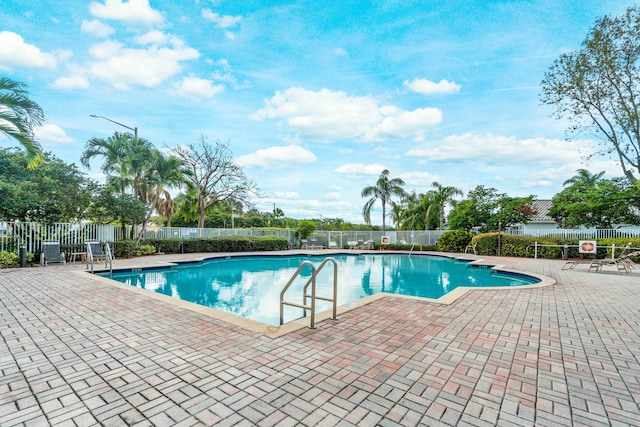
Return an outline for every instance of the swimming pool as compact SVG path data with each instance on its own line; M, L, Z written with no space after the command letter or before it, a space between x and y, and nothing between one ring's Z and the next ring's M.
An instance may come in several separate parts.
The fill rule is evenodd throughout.
M160 293L271 325L279 325L279 312L280 292L304 260L308 260L317 266L327 257L333 258L338 266L338 304L342 305L381 292L431 298L438 298L460 286L469 287L522 286L540 282L537 278L521 274L496 272L485 266L475 266L467 262L445 257L420 255L392 254L333 254L324 256L300 255L266 255L223 257L178 264L160 268L124 270L102 275L129 285ZM329 264L317 276L317 295L331 297L333 280L333 266ZM285 299L297 300L302 298L302 289L311 275L311 268L306 268L290 288ZM303 310L293 307L285 307L285 322L301 317ZM329 309L332 303L317 301L318 311Z

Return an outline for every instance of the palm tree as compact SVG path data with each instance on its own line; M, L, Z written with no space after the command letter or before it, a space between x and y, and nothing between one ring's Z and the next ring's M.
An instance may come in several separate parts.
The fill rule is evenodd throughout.
M374 186L368 186L363 189L361 193L361 197L371 197L365 204L363 208L363 216L366 223L370 225L370 215L372 207L379 199L382 205L382 231L384 232L386 228L386 206L391 197L395 196L399 197L403 197L405 194L403 187L405 183L402 179L398 178L389 179L389 172L386 168L380 175Z
M438 207L439 211L439 216L440 230L444 227L445 218L445 214L444 210L446 204L452 202L454 197L459 195L463 195L462 191L455 187L451 186L443 186L437 182L433 182L432 186L435 190L432 190L434 196L434 200Z
M433 215L438 206L435 199L435 195L433 191L430 191L425 194L416 194L414 191L406 200L406 206L402 220L403 227L413 230L420 229L428 230L430 222L434 220Z
M171 228L171 219L175 213L176 207L174 202L170 194L164 187L176 187L184 182L185 173L182 162L174 156L165 157L160 151L155 151L153 155L151 173L154 177L155 187L148 191L149 199L153 201L154 207L158 214L167 218L167 226Z
M85 150L80 159L81 164L86 168L90 168L90 160L95 157L103 157L103 162L101 169L107 176L107 181L109 186L118 188L121 194L125 194L127 186L130 181L129 172L127 168L129 149L130 135L114 132L114 135L106 139L102 138L91 138L85 145Z
M26 151L28 162L28 167L32 169L44 162L44 157L40 146L35 137L33 128L44 123L45 119L43 111L39 105L33 101L29 99L28 92L25 84L13 80L6 77L0 77L0 133L14 139L20 143Z
M563 182L563 186L567 187L565 186L576 184L581 184L589 187L593 187L602 177L605 173L605 170L595 174L591 174L588 170L582 168L577 170L577 174Z

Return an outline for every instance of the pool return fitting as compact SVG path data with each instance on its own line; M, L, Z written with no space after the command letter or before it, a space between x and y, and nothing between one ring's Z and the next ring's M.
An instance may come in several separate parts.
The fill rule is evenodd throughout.
M327 258L316 268L311 261L303 261L291 278L280 293L280 325L283 325L284 311L284 305L296 307L303 309L303 317L306 317L307 310L310 310L310 329L315 329L315 308L317 299L325 301L332 302L332 320L337 320L337 262L332 258ZM310 266L312 273L310 278L305 285L303 291L303 300L302 304L286 301L284 300L284 296L288 289L297 277L299 276L306 266ZM320 272L330 261L333 265L333 297L331 298L316 295L316 280L317 276ZM311 287L311 294L308 293L308 287ZM310 298L310 303L307 302Z

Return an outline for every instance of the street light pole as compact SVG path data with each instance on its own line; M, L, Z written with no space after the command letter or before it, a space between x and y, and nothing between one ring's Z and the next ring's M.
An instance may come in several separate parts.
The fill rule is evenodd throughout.
M132 128L128 126L121 123L115 121L106 117L92 114L91 113L90 117L97 118L101 118L133 131L134 133L134 137L137 141L138 135L138 128L136 127Z

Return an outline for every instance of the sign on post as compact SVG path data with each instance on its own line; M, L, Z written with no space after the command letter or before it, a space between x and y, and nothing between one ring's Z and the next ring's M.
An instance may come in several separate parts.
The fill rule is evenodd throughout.
M595 254L597 251L597 241L591 240L580 240L579 243L579 253L584 254Z

